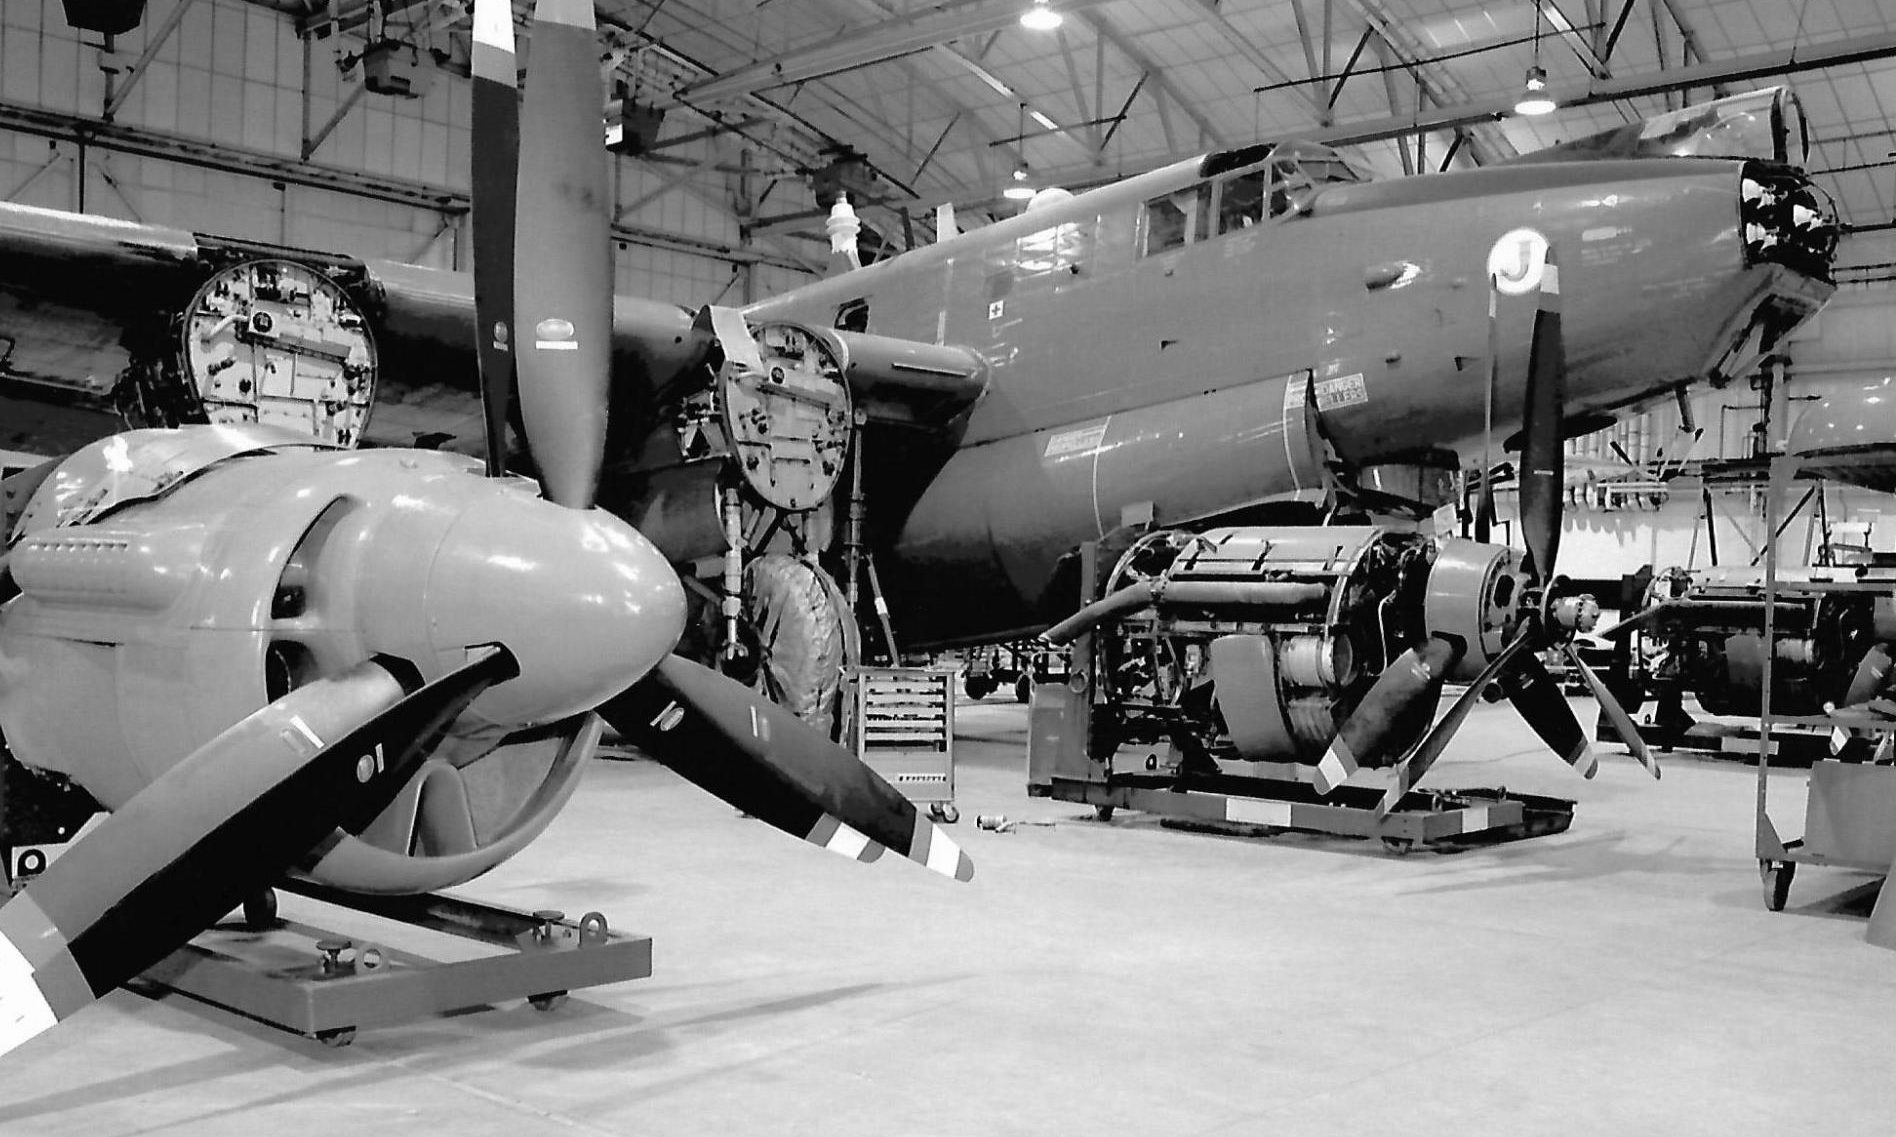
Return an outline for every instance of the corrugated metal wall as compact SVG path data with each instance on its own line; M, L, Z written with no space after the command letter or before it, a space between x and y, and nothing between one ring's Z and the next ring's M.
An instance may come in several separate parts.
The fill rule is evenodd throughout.
M465 240L458 217L431 209L210 170L175 160L112 153L0 130L0 200L71 209L225 235L443 267L465 267ZM289 17L235 0L195 0L114 117L122 125L216 141L284 158L300 158L305 138L318 136L354 90L359 76L340 73L333 40L311 42L307 55ZM467 82L430 67L425 95L410 99L363 93L308 157L315 162L461 192L467 187L471 104ZM95 117L178 0L152 0L144 24L103 54L96 33L77 33L66 24L59 0L5 0L0 5L0 99L13 104ZM744 299L730 262L717 256L620 242L617 263L618 291L696 306L722 295L727 303ZM741 245L737 220L729 209L682 189L660 194L620 219L626 223L730 247ZM664 182L668 171L621 158L615 180L619 203L638 203ZM782 288L807 277L767 265L757 271L756 288ZM681 159L703 156L681 147ZM101 63L121 70L110 78Z

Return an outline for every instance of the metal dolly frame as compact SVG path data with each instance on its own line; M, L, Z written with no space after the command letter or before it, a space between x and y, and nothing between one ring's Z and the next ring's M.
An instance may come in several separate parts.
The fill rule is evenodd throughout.
M1784 839L1769 814L1769 774L1775 745L1758 753L1755 805L1755 845L1765 906L1775 912L1785 908L1798 864L1815 864L1856 869L1884 875L1886 880L1871 915L1865 939L1874 945L1896 949L1896 890L1889 889L1886 878L1896 871L1896 766L1826 759L1812 764L1805 806L1805 833L1798 838ZM1765 572L1763 640L1768 645L1775 643L1780 503L1801 462L1795 455L1774 456L1766 495L1764 562ZM1775 650L1766 650L1762 663L1759 735L1770 738L1776 726L1814 727L1829 730L1841 727L1881 734L1896 731L1896 722L1883 723L1850 716L1775 716L1771 699ZM1886 579L1799 585L1834 590L1891 590L1891 581Z
M522 998L544 1011L561 1005L571 990L648 977L652 974L652 937L610 930L596 911L574 921L555 911L529 912L438 894L386 897L351 894L304 882L285 882L283 891L501 950L449 963L406 951L345 939L318 927L275 919L274 897L246 905L244 924L219 924L144 972L141 980L331 1046L347 1045L361 1028L392 1025Z
M1092 805L1104 820L1119 807L1151 814L1167 824L1241 831L1300 832L1365 839L1375 837L1387 851L1399 855L1418 849L1446 849L1498 843L1563 832L1570 826L1575 803L1571 800L1508 792L1504 789L1411 790L1379 823L1373 813L1384 792L1374 787L1342 786L1321 799L1306 782L1271 782L1241 789L1223 784L1241 779L1219 779L1216 788L1182 788L1172 775L1114 775L1106 782L1057 778L1047 785L1030 785L1029 794Z

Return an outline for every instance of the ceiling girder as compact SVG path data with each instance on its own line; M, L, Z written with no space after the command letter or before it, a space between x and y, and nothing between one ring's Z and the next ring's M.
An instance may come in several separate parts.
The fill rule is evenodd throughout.
M146 45L138 58L116 83L104 106L102 117L108 121L112 120L146 73L150 64L175 31L196 0L177 0L164 19L148 33Z
M1701 63L1710 62L1701 45L1694 26L1683 13L1676 0L1648 0L1648 2L1662 4L1682 39L1686 60ZM1730 92L1724 81L1715 81L1711 84L1715 97L1726 97Z
M1565 42L1591 75L1596 78L1611 78L1611 72L1605 61L1598 53L1594 41L1582 36L1555 0L1536 0L1540 7L1541 15L1553 29L1558 38ZM1589 0L1589 9L1595 5ZM1589 13L1589 23L1594 22Z
M1191 119L1205 141L1215 148L1224 148L1227 144L1223 137L1197 108L1179 94L1162 67L1135 44L1103 13L1088 11L1081 18L1092 27L1096 35L1103 38L1145 74L1145 87L1149 87L1156 103L1163 107L1163 98L1169 98Z
M1896 34L1884 33L1729 58L1718 61L1665 69L1653 74L1622 76L1549 90L1561 106L1580 106L1720 84L1792 74L1896 57ZM1435 130L1496 120L1510 112L1515 96L1508 94L1437 108L1410 117L1347 123L1308 134L1309 139L1340 145L1378 140L1417 130Z
M1315 46L1315 42L1303 0L1290 0L1309 79L1313 81L1321 81L1325 73L1320 67ZM1320 125L1328 125L1333 117L1329 106L1319 103L1316 110ZM1328 6L1331 0L1325 0L1326 24L1328 21ZM1328 44L1324 44L1327 55Z
M110 151L155 158L199 168L336 192L345 195L447 213L465 212L469 201L464 191L311 162L269 152L141 128L135 128L29 105L0 100L0 130ZM616 240L720 259L772 264L805 270L808 262L759 253L699 237L621 224L613 226L613 235Z
M1017 24L1021 10L1020 0L965 0L945 6L894 17L827 38L821 43L767 57L679 89L679 98L705 103L734 98L789 84L851 70L969 36L1000 30ZM1110 0L1064 0L1061 10L1069 12L1100 5Z
M1217 0L1194 0L1202 16L1216 26L1233 48L1263 74L1270 83L1282 85L1294 91L1299 100L1305 102L1312 115L1322 116L1325 111L1322 101L1299 85L1294 79L1271 59L1222 13Z
M1468 99L1467 91L1454 76L1438 64L1432 64L1418 44L1387 12L1377 0L1348 0L1350 5L1389 47L1397 59L1410 69L1423 93L1439 107ZM1471 156L1479 165L1514 156L1519 152L1501 132L1491 127L1474 127L1467 147ZM1422 100L1418 97L1418 115Z
M319 39L326 38L333 33L352 32L371 23L377 2L382 4L384 21L393 20L429 6L430 0L363 0L359 3L347 5L331 0L331 11L310 14L299 19L296 25L299 36L313 36Z
M1613 22L1610 31L1605 31L1604 38L1595 51L1602 64L1609 64L1620 37L1638 0L1622 0L1619 11Z

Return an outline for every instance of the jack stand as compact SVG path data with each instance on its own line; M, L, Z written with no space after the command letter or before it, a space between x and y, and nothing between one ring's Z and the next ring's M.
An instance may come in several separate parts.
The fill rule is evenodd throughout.
M1710 718L1694 718L1686 711L1687 717L1665 724L1636 723L1642 738L1650 746L1661 750L1693 752L1755 764L1762 747L1757 719L1721 721ZM1777 723L1772 728L1773 765L1791 768L1808 768L1811 764L1831 758L1830 737L1826 731ZM1618 736L1602 717L1594 736L1601 741L1620 742Z
M651 976L651 937L608 930L605 918L595 911L574 922L558 912L527 912L435 894L389 897L353 894L295 880L279 886L286 892L501 950L490 954L447 962L343 937L309 925L274 919L274 900L247 902L245 923L216 925L145 972L142 980L331 1046L348 1045L360 1028L391 1025L524 997L540 1011L559 1006L571 990Z

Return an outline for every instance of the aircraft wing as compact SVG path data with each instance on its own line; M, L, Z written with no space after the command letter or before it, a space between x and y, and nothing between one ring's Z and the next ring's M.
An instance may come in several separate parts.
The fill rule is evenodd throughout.
M420 435L441 434L477 446L481 435L472 278L463 273L248 241L89 215L0 203L0 423L0 446L45 454L61 452L124 426L114 404L113 387L134 362L163 368L191 354L180 338L195 331L179 318L204 306L207 296L242 288L239 266L262 261L288 261L333 284L340 300L322 314L344 322L359 318L373 338L373 401L364 440L385 445L412 445ZM633 390L614 393L650 398L654 376L674 375L704 357L708 341L687 309L661 302L616 297L612 375Z

